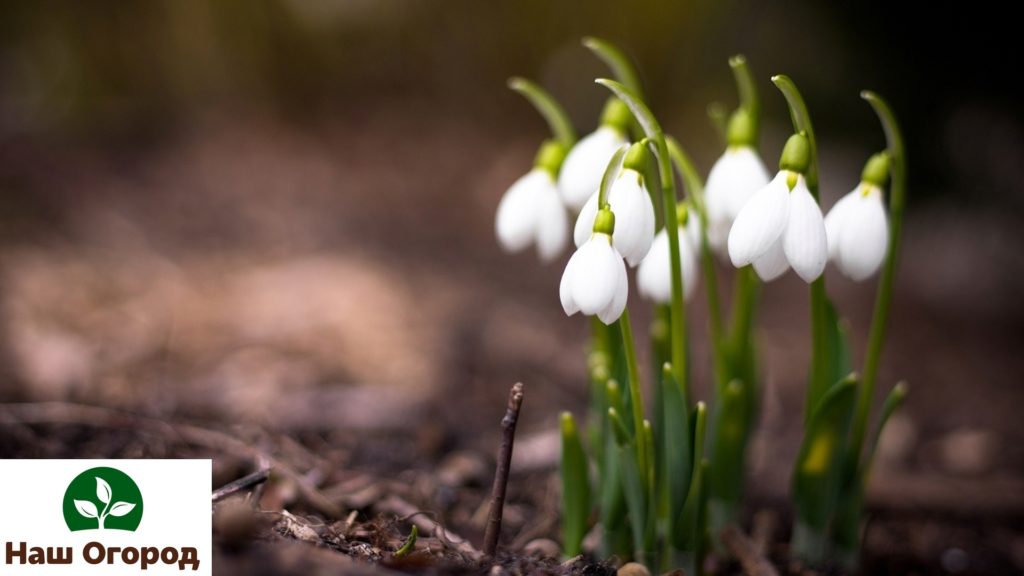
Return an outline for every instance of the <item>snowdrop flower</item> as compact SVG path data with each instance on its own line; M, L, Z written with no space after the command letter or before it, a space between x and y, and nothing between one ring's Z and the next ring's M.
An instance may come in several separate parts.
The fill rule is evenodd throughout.
M656 236L649 252L640 265L637 272L637 286L641 295L659 304L668 304L671 300L671 261L668 231L663 228ZM677 210L679 243L684 299L689 299L697 285L699 273L698 258L701 236L699 219L695 215L690 215L685 204L681 204Z
M802 133L791 136L785 147L780 164L781 170L770 183L753 194L737 216L728 237L728 249L731 261L738 268L752 263L755 270L764 281L774 280L791 266L805 282L810 283L822 274L828 256L827 239L821 210L808 188L804 176L810 161L809 141Z
M654 238L655 226L655 213L651 196L645 185L642 173L648 158L646 147L642 144L638 143L631 146L625 157L623 168L609 190L607 201L615 213L616 221L613 237L614 245L633 268L639 265L650 249ZM574 231L574 241L577 247L582 246L590 237L598 211L599 191L595 191L586 202L577 219Z
M628 284L625 264L621 255L613 244L613 232L615 225L615 216L607 208L599 211L591 237L579 247L570 259L564 271L559 288L561 303L566 314L571 316L578 312L588 315L596 315L606 326L616 321L624 311L628 295Z
M888 247L889 237L888 219L883 200L882 187L887 179L889 158L887 154L881 153L872 157L865 168L860 185L840 199L829 212L824 221L828 240L829 257L844 275L855 281L862 281L873 275L880 267L885 258Z
M739 212L753 193L768 184L770 176L757 152L751 146L729 146L725 152L716 162L710 171L705 189L705 198L708 222L708 242L718 253L724 254L730 229Z
M625 104L614 98L608 102L602 115L601 124L597 130L579 140L567 155L558 179L558 189L565 204L577 212L595 191L599 188L604 169L618 148L627 143L626 130L631 114Z
M558 195L554 176L565 155L564 145L551 141L542 145L534 168L515 182L508 190L499 203L495 223L496 236L502 248L508 252L519 252L534 243L541 261L548 262L563 252L568 240L568 215Z

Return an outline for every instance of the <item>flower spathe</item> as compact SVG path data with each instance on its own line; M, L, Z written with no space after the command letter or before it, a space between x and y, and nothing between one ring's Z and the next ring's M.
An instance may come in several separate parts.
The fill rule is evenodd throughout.
M728 147L724 154L717 160L709 173L705 190L705 196L708 224L708 241L712 248L720 254L725 255L729 233L733 223L742 208L752 194L769 183L770 175L760 157L752 147L744 145Z
M596 231L571 257L563 273L559 290L562 307L567 315L571 316L578 312L588 315L596 315L606 325L613 323L621 316L625 308L628 295L628 283L625 264L620 253L613 245L612 235Z
M883 192L878 186L863 181L857 188L843 196L830 210L824 221L828 240L829 256L843 274L854 281L862 281L876 273L884 261L888 247L889 237L888 217L883 200Z
M625 168L618 176L612 185L608 194L608 202L615 215L616 223L613 235L614 245L632 268L638 266L650 249L654 240L655 222L654 206L641 174L630 168ZM574 241L577 247L581 246L590 238L595 219L598 212L598 192L594 192L584 205L577 219L574 230Z
M667 230L663 228L655 237L649 252L640 265L637 271L637 288L641 295L659 304L668 304L671 300L671 261L669 239ZM699 220L694 217L689 217L686 224L678 227L680 255L684 299L689 299L697 286L699 274L698 257L701 238Z
M538 167L518 179L508 190L499 203L495 223L496 236L502 248L509 252L518 252L535 243L540 260L547 262L558 256L564 249L568 240L568 215L558 195L554 179L548 170Z
M558 179L558 189L564 203L577 212L599 187L604 170L615 153L627 140L622 132L611 126L603 125L590 134L578 141L565 158Z
M828 246L823 218L820 208L808 189L803 175L782 169L770 183L753 194L741 210L733 224L728 237L728 248L731 261L738 268L752 263L759 276L765 281L774 280L791 266L805 282L810 283L821 275L828 258Z

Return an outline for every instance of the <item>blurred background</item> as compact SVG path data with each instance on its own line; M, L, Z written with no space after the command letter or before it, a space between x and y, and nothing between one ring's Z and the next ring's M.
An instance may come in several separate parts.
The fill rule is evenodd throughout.
M790 129L785 103L767 80L774 73L789 73L809 102L821 146L823 208L854 187L866 157L885 146L876 118L857 93L867 87L887 97L902 121L910 154L910 190L904 249L880 388L908 379L912 395L883 446L878 498L936 491L922 508L995 519L994 537L1024 567L1024 423L1024 354L1024 120L1017 22L978 3L937 2L901 13L886 2L610 2L363 0L225 0L209 3L156 0L144 3L4 2L0 33L0 401L71 400L176 416L290 429L414 430L429 441L415 457L426 464L453 446L492 449L509 384L526 382L525 434L541 443L560 410L584 407L586 322L563 316L556 293L563 262L543 267L532 254L504 256L493 238L493 215L502 192L529 167L546 127L527 104L504 86L512 74L537 79L567 107L582 134L592 129L607 93L591 81L609 72L578 43L582 35L604 36L625 48L638 64L653 109L707 172L722 148L705 114L709 102L737 103L727 58L743 52L760 78L765 120L763 156L771 168ZM765 397L762 429L751 454L756 494L771 499L783 494L799 438L808 338L805 286L791 274L765 288L761 316ZM854 284L829 271L829 291L850 323L859 361L868 325L875 283ZM698 388L706 399L707 343L697 335ZM992 501L957 501L963 493L993 495ZM703 327L702 296L696 296L696 322Z

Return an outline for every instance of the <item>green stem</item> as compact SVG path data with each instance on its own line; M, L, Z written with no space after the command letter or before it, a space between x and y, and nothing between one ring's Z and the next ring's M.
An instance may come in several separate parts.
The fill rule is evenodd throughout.
M808 399L818 397L833 383L828 382L826 358L828 349L825 306L826 296L824 275L823 274L810 285L811 328L812 346L811 369L811 384L808 389ZM819 200L818 184L818 156L815 135L807 107L798 89L789 77L784 75L772 76L772 81L783 94L787 101L790 110L793 127L796 132L803 132L808 140L810 151L810 162L805 177L809 189L816 202ZM808 404L805 408L805 424L809 421L810 415L815 407Z
M644 431L643 401L641 392L639 370L629 313L627 308L618 320L622 336L629 380L629 389L633 418L634 434L637 451L637 458L640 471L646 476L648 451L646 442L647 437Z
M666 140L659 123L646 105L633 91L618 82L606 79L597 79L596 82L608 88L628 106L650 140L654 145L663 196L663 206L674 207L677 201L674 176ZM685 311L683 301L682 275L678 234L668 234L670 248L672 289L671 310L671 338L672 368L688 405L688 389L685 332ZM665 225L668 230L678 230L678 222L675 210L667 209L665 215Z
M733 352L737 352L747 345L753 325L759 283L756 274L751 266L747 266L738 271L734 299L734 309L732 321L730 346Z
M585 37L582 41L583 45L590 50L609 66L615 78L635 94L642 97L643 93L638 74L634 65L625 52L607 40L595 37Z
M599 209L605 208L608 204L607 199L611 188L622 167L623 160L629 148L629 144L622 144L613 155L608 164L603 175L599 189L598 204Z
M885 132L888 151L891 157L890 212L890 237L886 261L879 281L864 364L862 385L859 392L855 413L852 438L853 443L852 458L859 458L864 439L868 416L877 379L878 366L885 337L902 233L902 224L906 190L907 173L904 141L896 118L887 102L873 92L865 91L861 95L874 109L879 118Z
M536 109L547 122L552 133L556 138L560 142L568 149L576 142L576 135L572 123L564 109L548 92L532 81L519 77L513 77L508 80L508 87L524 96Z
M685 187L700 219L701 229L701 259L705 280L709 312L710 335L714 350L715 378L723 383L726 376L726 360L724 344L722 313L717 284L717 276L713 257L707 237L708 223L703 192L703 182L694 164L675 138L667 136L666 141L670 156L676 168L682 176Z
M752 144L756 149L759 136L760 102L755 79L747 63L745 56L741 55L735 55L729 59L729 64L733 72L740 98L740 104L750 117L752 121L753 133L753 140Z

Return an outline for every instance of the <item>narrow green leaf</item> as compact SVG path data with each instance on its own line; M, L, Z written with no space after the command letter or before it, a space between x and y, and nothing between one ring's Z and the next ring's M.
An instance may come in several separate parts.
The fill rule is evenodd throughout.
M670 365L666 363L663 367L662 374L663 422L663 444L669 507L668 508L669 518L673 520L670 527L674 534L677 530L677 525L690 490L693 474L693 441L691 434L690 409L685 405L681 391L674 377Z
M737 509L742 493L747 434L747 401L743 384L740 380L732 380L726 387L723 394L718 397L719 403L714 413L711 452L713 456L709 490L711 499L715 501L716 507ZM723 527L731 518L713 522L716 526L721 523Z
M826 352L824 360L826 378L822 380L815 380L812 376L808 384L806 406L812 408L818 405L826 393L832 388L838 385L852 370L852 365L848 329L845 321L839 316L835 307L830 300L826 297L824 301L826 344ZM812 412L809 408L805 414L805 418L809 421Z
M590 509L590 491L587 459L572 415L564 411L561 416L562 458L561 467L562 489L563 552L568 556L575 556L580 553L583 539L587 531L587 526Z
M858 379L856 375L852 375L826 393L814 411L805 432L793 477L793 498L796 509L797 527L793 545L794 553L810 561L820 561L825 551L823 546L829 522L835 512L845 463L844 456L845 444L856 397Z
M634 544L634 559L642 563L646 562L646 540L648 513L648 503L644 480L639 467L635 444L626 444L619 447L619 462L621 467L623 487Z
M615 408L609 408L608 412L608 416L616 442L621 447L626 446L632 442L632 438L627 428L623 422L619 413Z
M603 553L605 557L615 554L628 554L632 547L631 531L626 521L626 504L623 488L620 462L621 452L613 436L609 434L606 439L605 451L600 500L600 518L603 531Z
M607 40L594 37L585 37L582 41L583 45L590 50L608 65L616 79L635 93L642 96L643 91L636 68L622 49Z
M564 145L567 150L576 142L576 135L572 123L564 109L554 98L551 94L532 81L519 77L513 77L508 80L508 87L524 96L535 108L546 121L552 133L558 141Z
M394 557L400 557L406 555L414 549L418 536L418 527L414 524L408 537L401 547L394 553Z
M706 426L706 408L703 402L699 402L695 408L692 421L693 427L693 439L691 467L691 477L685 504L680 514L676 519L676 524L673 530L673 535L676 539L674 543L678 550L693 552L699 549L701 542L704 536L701 514L703 494L702 467L696 464L704 460L704 450Z

